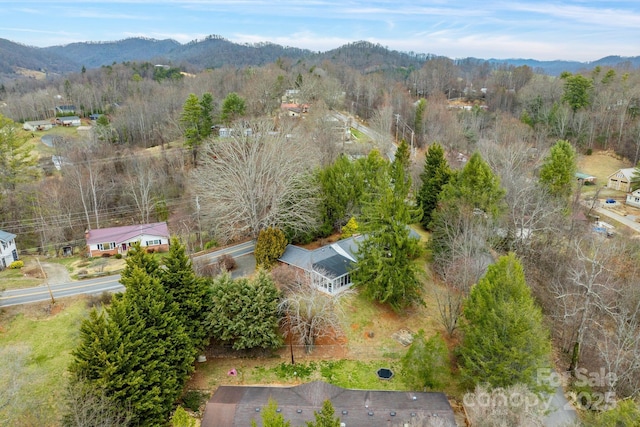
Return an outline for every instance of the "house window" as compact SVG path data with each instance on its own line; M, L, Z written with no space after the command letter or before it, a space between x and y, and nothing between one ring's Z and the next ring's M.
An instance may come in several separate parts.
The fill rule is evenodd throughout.
M157 240L150 240L145 242L146 244L146 246L160 245L161 243L160 239L155 239Z
M101 243L97 244L97 249L101 251L111 250L111 249L115 248L115 242L110 242L108 243Z

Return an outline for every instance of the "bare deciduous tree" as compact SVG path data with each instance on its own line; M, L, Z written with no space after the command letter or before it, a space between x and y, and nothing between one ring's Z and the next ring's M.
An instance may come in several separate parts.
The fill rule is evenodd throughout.
M127 427L131 422L131 415L127 409L118 405L108 398L102 390L93 388L93 386L84 381L79 381L67 385L66 389L67 409L63 424L70 427Z
M318 290L312 277L298 274L295 278L293 283L289 285L279 306L283 314L282 323L285 336L298 339L301 344L305 345L306 351L310 353L317 339L325 337L338 337L344 335L341 324L343 316L339 302L340 296L330 296ZM343 292L341 296L347 294Z
M299 235L316 228L318 219L318 185L312 175L312 171L318 164L318 153L310 141L289 128L274 130L271 121L251 122L251 135L238 131L233 136L216 140L205 146L202 165L193 172L192 179L193 187L204 213L202 221L215 229L216 236L222 241L243 237L256 238L262 228L277 227Z

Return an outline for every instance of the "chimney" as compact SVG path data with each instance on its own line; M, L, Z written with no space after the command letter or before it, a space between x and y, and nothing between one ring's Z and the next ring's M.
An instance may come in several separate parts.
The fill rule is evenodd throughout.
M90 231L89 229L85 229L85 240L88 240L89 238Z

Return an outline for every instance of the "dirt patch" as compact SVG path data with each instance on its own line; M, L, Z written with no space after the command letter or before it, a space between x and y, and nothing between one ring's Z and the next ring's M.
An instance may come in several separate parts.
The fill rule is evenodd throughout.
M69 283L72 281L68 271L66 267L62 265L53 263L42 263L42 267L46 273L48 283L52 285Z

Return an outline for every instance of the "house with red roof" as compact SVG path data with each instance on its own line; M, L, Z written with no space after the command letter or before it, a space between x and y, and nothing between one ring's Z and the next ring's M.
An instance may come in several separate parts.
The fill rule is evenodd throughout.
M116 227L106 228L86 231L85 236L87 246L87 250L90 257L99 257L105 254L114 255L119 253L124 255L134 243L139 242L141 247L158 252L163 252L168 251L170 236L166 221L156 223Z

